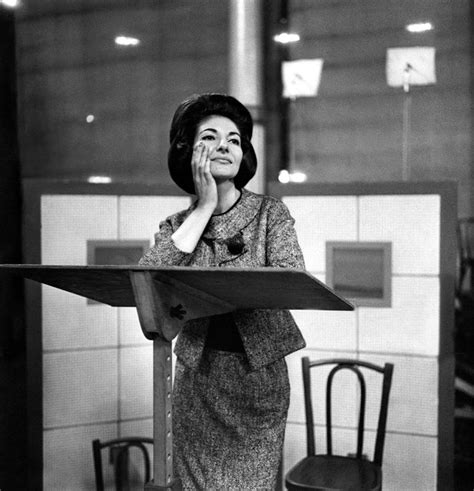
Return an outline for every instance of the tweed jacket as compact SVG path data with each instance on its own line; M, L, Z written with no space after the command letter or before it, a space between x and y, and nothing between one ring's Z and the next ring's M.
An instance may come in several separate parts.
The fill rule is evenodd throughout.
M250 268L259 267L281 267L304 268L304 261L294 228L294 221L284 203L273 197L256 194L243 188L240 200L228 211L222 214L212 216L195 250L191 253L185 253L175 246L171 236L195 207L195 202L186 210L176 213L161 222L159 231L155 235L155 244L140 260L141 265L170 266L230 267ZM232 315L242 340L245 352L251 369L255 370L271 363L305 346L305 342L291 314L286 310L252 310L236 310ZM192 369L196 369L200 362L206 339L209 322L209 317L187 321L179 336L175 348L175 353L182 363ZM240 243L240 247L232 247L232 243Z

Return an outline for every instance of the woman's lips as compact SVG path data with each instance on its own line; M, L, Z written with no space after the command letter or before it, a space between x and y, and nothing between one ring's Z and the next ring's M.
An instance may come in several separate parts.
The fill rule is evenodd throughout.
M229 160L231 159L221 158L220 157L212 159L212 161L226 164L230 164L233 163Z

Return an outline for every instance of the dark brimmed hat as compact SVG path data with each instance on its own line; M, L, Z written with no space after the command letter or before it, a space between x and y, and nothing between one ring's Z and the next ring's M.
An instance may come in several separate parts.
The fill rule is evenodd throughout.
M177 185L190 194L195 194L191 165L191 160L193 149L193 144L198 125L203 119L212 115L218 115L226 117L233 121L240 131L243 156L239 171L234 180L236 187L243 188L256 172L257 161L254 149L250 141L252 136L253 124L251 114L245 106L232 96L216 93L206 93L198 95L192 95L183 101L176 110L171 123L170 132L170 148L168 154L168 165L171 177Z

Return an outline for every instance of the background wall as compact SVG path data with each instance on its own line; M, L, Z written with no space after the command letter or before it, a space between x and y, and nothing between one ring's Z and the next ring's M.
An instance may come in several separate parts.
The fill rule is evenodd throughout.
M446 0L393 0L335 1L288 0L286 29L299 34L302 40L289 46L281 56L288 59L323 58L324 62L318 97L297 99L288 103L289 135L289 169L306 173L309 182L397 181L402 179L403 115L405 98L410 97L410 131L408 135L408 161L411 172L410 180L432 180L455 179L459 185L459 212L462 216L471 214L473 182L472 170L471 37L470 1L465 0L452 1ZM412 87L408 97L402 89L387 86L385 68L387 47L432 46L436 48L436 85ZM408 23L431 21L435 28L425 33L410 33L404 28Z
M292 391L284 451L284 472L288 470L306 452L301 371L301 355L313 358L354 357L380 364L391 361L395 366L387 429L384 466L384 490L427 490L452 488L453 435L453 351L452 346L455 207L453 203L454 187L443 185L408 185L398 184L377 186L272 186L272 193L282 197L296 220L297 232L308 270L322 281L326 281L325 241L389 241L392 246L391 301L389 307L360 307L351 312L295 311L294 315L307 341L306 349L288 356L288 364ZM142 336L135 310L88 303L86 299L57 289L27 282L39 295L29 295L29 310L37 312L29 326L30 353L36 360L29 376L39 391L36 399L30 401L30 413L42 413L30 426L38 433L32 449L38 466L32 489L87 489L93 486L91 442L94 438L106 439L122 435L151 435L152 395L151 343ZM87 264L87 242L91 240L151 240L160 220L189 203L189 197L168 195L169 191L135 186L112 194L105 188L61 184L37 186L28 187L27 212L38 225L34 231L43 264ZM345 377L342 390L337 390L335 398L335 449L342 453L354 452L357 397L354 379ZM376 416L373 409L380 397L380 381L371 376L368 381L368 413L364 452L372 456ZM321 451L324 447L321 378L314 379L317 445Z
M43 460L43 472L37 486L42 482L45 490L79 490L95 488L91 441L96 438L103 440L125 436L152 436L153 390L152 343L143 337L135 308L115 308L99 303L89 304L86 299L51 287L42 286L42 324L35 327L42 333L41 345L37 346L42 365L42 397L43 421L40 428L43 445L37 445L38 458ZM135 196L65 195L45 195L41 197L41 224L42 264L87 265L87 240L146 240L151 245L160 220L190 204L187 196ZM112 489L112 469L104 452L105 482L107 489ZM143 469L141 459L135 467L137 473Z
M19 131L23 177L85 179L91 175L104 175L121 180L149 180L160 183L169 181L166 163L169 124L177 103L192 93L206 91L225 91L227 86L227 2L182 0L178 2L170 0L111 1L104 0L96 1L26 0L18 11L17 33L19 116ZM133 36L141 41L137 47L118 46L113 42L117 35ZM88 115L96 117L92 123L85 122Z
M385 52L388 47L435 46L437 85L412 88L409 148L410 180L431 180L454 179L459 185L459 215L471 214L472 175L471 152L471 10L469 0L355 1L262 0L265 24L262 34L265 48L265 93L268 181L276 180L280 166L306 172L309 182L396 181L402 178L402 120L405 95L402 90L388 87L385 77ZM169 122L177 103L192 92L228 90L229 17L228 2L205 0L159 1L141 0L132 4L124 0L88 2L83 0L73 2L26 0L17 13L18 82L22 176L79 179L98 174L120 179L169 182L165 164ZM325 59L319 97L286 102L281 100L280 59L319 58ZM283 29L300 33L301 41L284 49L272 41L272 36ZM407 23L430 20L435 29L423 34L410 34L404 28ZM142 40L137 47L116 46L114 37L122 33ZM96 116L92 123L85 122L88 115Z

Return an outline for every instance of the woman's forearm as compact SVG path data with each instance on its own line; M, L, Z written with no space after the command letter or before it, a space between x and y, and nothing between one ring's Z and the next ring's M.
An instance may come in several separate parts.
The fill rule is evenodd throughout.
M196 247L211 217L215 207L213 206L206 206L200 207L198 206L185 220L179 228L175 231L171 237L176 247L182 251L188 253L192 253Z

